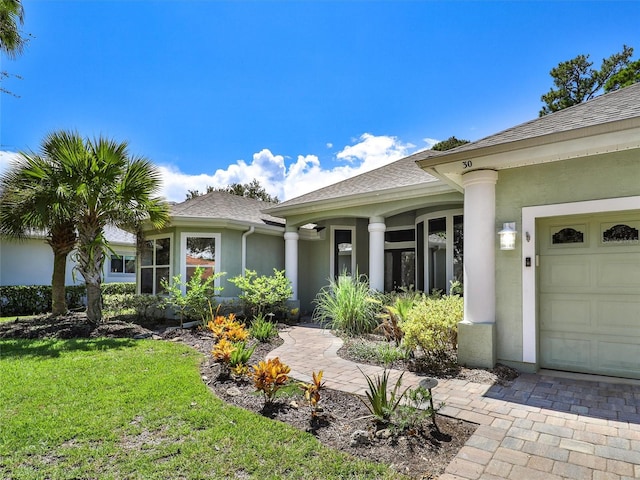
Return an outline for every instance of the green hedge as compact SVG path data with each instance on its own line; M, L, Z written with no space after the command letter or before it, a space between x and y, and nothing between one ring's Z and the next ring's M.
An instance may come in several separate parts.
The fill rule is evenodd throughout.
M51 285L31 285L29 286L0 286L0 316L10 316L31 315L51 312ZM68 309L79 309L85 307L86 293L86 289L85 285L65 286L67 305ZM102 284L102 290L103 294L121 293L135 293L135 283L113 283L111 284Z

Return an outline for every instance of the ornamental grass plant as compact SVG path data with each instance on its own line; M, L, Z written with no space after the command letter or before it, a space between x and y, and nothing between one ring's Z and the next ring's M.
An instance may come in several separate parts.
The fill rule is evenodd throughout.
M336 279L331 279L329 285L321 289L314 301L316 307L313 314L313 319L329 325L333 329L341 333L349 335L357 335L369 333L377 326L376 316L380 311L382 304L379 293L371 289L367 277L356 272L353 276L342 274Z

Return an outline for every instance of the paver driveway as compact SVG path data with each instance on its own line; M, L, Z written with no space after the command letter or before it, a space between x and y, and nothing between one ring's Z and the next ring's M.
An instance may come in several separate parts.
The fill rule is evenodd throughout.
M611 379L594 381L543 374L523 374L508 387L485 385L456 379L440 381L433 393L435 403L445 402L441 414L478 423L479 427L447 468L441 480L475 479L554 480L565 478L583 480L625 479L640 478L640 382L619 383ZM343 342L329 331L315 326L303 324L291 327L280 333L285 343L270 353L268 357L279 357L291 367L291 376L304 381L311 381L311 371L323 370L327 387L364 395L367 383L357 367L369 375L381 373L383 368L357 364L340 358L336 355ZM407 372L403 378L403 385L416 387L421 377ZM401 372L393 371L390 375L394 382Z

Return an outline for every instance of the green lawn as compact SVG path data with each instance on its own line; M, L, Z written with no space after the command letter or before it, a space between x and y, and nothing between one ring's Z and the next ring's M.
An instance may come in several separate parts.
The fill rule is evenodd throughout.
M170 478L191 479L216 478L397 478L396 474L379 465L354 460L324 447L311 436L282 424L225 404L210 393L199 377L198 365L202 355L182 345L168 342L99 339L95 340L0 340L0 478L25 479L106 478Z
M0 323L5 322L11 321L15 321L17 319L23 320L26 319L31 319L36 317L34 316L14 316L16 315L12 316L4 317L0 316Z

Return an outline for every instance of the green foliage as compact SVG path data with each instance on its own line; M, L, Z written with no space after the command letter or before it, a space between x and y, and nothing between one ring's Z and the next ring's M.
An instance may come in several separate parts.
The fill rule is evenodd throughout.
M333 449L326 448L313 436L284 424L227 404L211 393L206 384L199 379L202 355L180 343L103 338L63 340L3 340L0 352L0 458L0 478L25 479L165 479L174 478L191 479L243 477L258 479L273 478L381 478L398 479L397 473L380 464L356 460ZM92 371L91 375L79 375L79 371ZM286 444L286 455L281 454Z
M632 62L608 79L604 86L604 91L607 92L614 91L631 85L640 82L640 60Z
M437 430L436 416L437 412L445 403L441 403L438 408L433 406L432 396L429 390L421 386L414 389L408 389L406 393L406 404L402 405L398 408L394 419L394 423L398 430L403 431L417 427L425 418L431 418L434 425Z
M41 314L51 312L52 292L52 287L49 285L32 285L30 286L0 286L0 310L3 316L22 315L30 315ZM84 285L66 286L65 291L66 300L68 308L73 309L79 309L83 307L83 301L86 294L86 289Z
M264 343L269 341L269 340L277 335L277 326L268 320L262 315L257 315L254 319L250 327L250 332L253 338L259 341Z
M235 348L231 353L229 359L229 365L234 373L241 374L248 373L248 363L255 350L256 346L248 347L245 341L234 344Z
M463 318L463 299L454 295L437 298L426 297L423 301L418 302L409 312L406 320L401 327L404 332L404 345L408 348L414 349L419 346L426 355L437 356L442 354L451 348L456 348L457 340L457 325Z
M278 197L270 195L261 185L257 179L254 179L249 183L242 184L238 183L233 183L225 187L218 188L208 185L204 194L196 190L188 190L186 197L186 201L212 192L219 191L235 195L272 203L279 203Z
M349 335L357 335L371 332L377 325L376 316L381 308L380 293L371 290L366 276L357 273L353 276L341 275L336 280L331 279L329 285L321 289L314 301L316 307L313 314L314 320L330 324L333 329Z
M167 294L166 304L177 312L179 316L181 324L186 320L199 321L205 326L210 313L211 303L214 296L218 295L222 288L214 285L215 280L223 275L223 272L217 273L204 279L204 274L205 270L201 267L197 267L190 279L186 283L182 283L180 275L174 276L170 283L163 279L160 284ZM181 293L184 286L186 293Z
M431 150L440 151L446 151L468 143L469 143L469 140L459 139L458 140L455 136L451 136L446 140L439 142L432 146Z
M285 276L284 270L280 271L274 268L272 276L263 275L258 276L256 271L247 269L244 276L240 275L228 280L238 287L242 292L238 297L243 303L246 315L262 315L268 313L281 313L286 311L286 303L292 294L291 282Z
M105 283L101 284L102 296L110 295L115 295L136 294L136 282L114 282L112 283Z
M145 294L124 293L118 294L108 294L103 296L103 312L104 318L108 320L118 316L127 315L135 316L136 320L141 323L152 322L160 320L165 318L166 299L164 297ZM127 286L122 290L128 290Z
M346 348L350 356L357 359L362 362L368 363L381 364L389 366L398 361L403 361L409 359L410 355L410 350L402 346L397 346L387 343L377 343L358 338L354 338L346 342Z
M406 290L399 293L391 295L392 304L383 306L383 312L378 314L381 323L376 327L375 331L384 335L387 340L395 342L396 346L399 346L404 334L401 327L411 309L415 304L420 295L415 292Z
M616 76L621 72L626 72L621 75L637 75L639 67L638 65L634 73L634 66L629 67L634 48L623 45L622 51L614 54L607 58L603 59L600 69L592 69L593 62L589 62L589 55L579 55L570 60L561 62L555 67L550 72L555 87L540 97L545 104L539 113L540 117L555 112L591 99L606 86L610 90L621 88L627 79Z
M389 376L389 371L385 369L382 374L373 378L365 374L360 370L364 375L368 385L368 390L365 392L367 401L361 400L366 407L377 422L384 424L389 423L391 417L398 407L407 390L399 394L404 373L402 373L396 382L392 390L388 390Z

